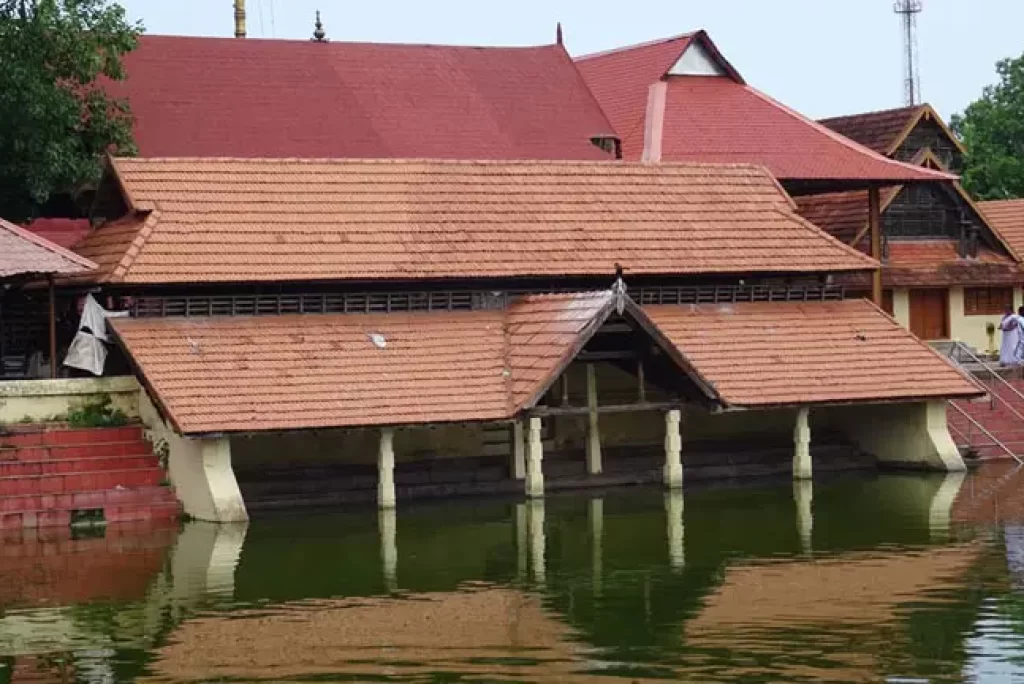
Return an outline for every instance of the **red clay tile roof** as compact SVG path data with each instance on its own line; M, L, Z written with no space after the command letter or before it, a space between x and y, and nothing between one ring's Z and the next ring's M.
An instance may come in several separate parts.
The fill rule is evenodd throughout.
M681 37L576 59L588 86L605 108L622 141L625 159L641 159L644 146L644 132L649 86L662 80L667 83L662 139L661 159L668 161L696 161L712 163L753 163L765 166L780 180L856 181L916 181L954 178L947 174L919 168L889 159L843 137L779 103L733 77L669 76L667 72L691 42L690 37Z
M924 399L942 397L979 395L983 392L950 364L890 318L865 300L847 300L839 302L796 303L755 303L724 305L671 306L665 305L643 307L646 314L706 379L711 382L726 404L738 407L762 407L776 405Z
M136 119L135 138L142 156L217 157L520 159L608 159L607 155L592 144L589 138L614 132L562 46L502 48L270 40L143 36L137 49L125 57L127 81L107 86L114 95L128 97Z
M994 228L1001 234L1004 239L1016 253L1024 255L1024 199L986 201L978 202L977 205L989 223Z
M69 275L83 273L96 268L96 264L49 241L27 230L0 219L0 278L24 275Z
M1014 260L985 247L979 247L978 258L960 259L957 252L958 242L954 240L915 240L911 241L891 241L888 246L888 254L883 271L883 284L895 287L1010 284L1017 284L1024 280L1024 272Z
M872 269L876 262L831 238L798 216L790 199L764 169L745 165L507 162L119 159L112 165L135 208L154 209L146 220L131 217L94 230L76 249L102 266L97 281L116 283L162 283L611 275L617 262L630 274L787 273L832 272Z
M822 119L819 122L832 130L881 154L888 156L899 146L909 127L920 116L923 105L915 106Z
M41 237L66 249L70 249L79 241L87 235L90 229L90 223L87 219L47 218L38 218L23 227Z
M509 419L537 401L613 308L612 294L604 292L525 296L514 302L507 310L205 318L112 319L114 330L174 425L184 434ZM373 335L383 336L383 349L375 344Z
M815 225L847 244L853 244L855 239L860 236L856 246L865 246L867 240L864 232L868 222L868 191L851 191L850 192L828 193L802 196L794 198L800 215ZM903 187L884 189L880 198L883 212L898 194Z

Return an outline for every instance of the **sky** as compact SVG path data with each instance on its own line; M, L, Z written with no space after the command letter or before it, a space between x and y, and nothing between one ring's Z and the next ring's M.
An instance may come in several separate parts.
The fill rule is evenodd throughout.
M575 56L704 28L747 82L788 105L815 118L897 107L903 104L902 32L890 0L511 0L247 0L249 37L307 39L312 33L315 11L320 8L329 39L339 41L493 45L534 45L554 42L556 22L563 23L566 47ZM1024 55L1024 0L924 0L918 28L923 100L933 104L945 118L963 109L996 79L995 64L1001 58ZM120 0L132 20L141 20L149 34L233 36L233 0Z

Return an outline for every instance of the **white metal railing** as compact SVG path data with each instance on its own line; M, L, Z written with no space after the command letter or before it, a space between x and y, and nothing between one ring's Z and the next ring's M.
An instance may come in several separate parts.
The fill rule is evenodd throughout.
M951 400L948 405L958 412L962 417L966 419L971 427L975 428L991 440L991 444L986 444L981 446L995 446L999 448L1019 463L1024 465L1024 460L977 421ZM950 424L950 430L967 438L967 444L973 446L971 434L965 435Z

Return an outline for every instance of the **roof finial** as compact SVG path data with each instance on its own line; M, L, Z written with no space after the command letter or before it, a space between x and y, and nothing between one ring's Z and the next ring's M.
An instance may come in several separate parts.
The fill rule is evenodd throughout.
M326 33L323 27L323 24L321 20L321 13L317 9L316 14L315 29L313 35L313 42L327 42L326 37Z
M620 263L614 263L616 279L611 289L612 294L615 298L615 307L618 314L621 315L625 309L626 303L626 294L627 288L623 278L623 268Z
M556 44L560 46L564 44L563 39L563 30L561 22L558 22L556 28Z

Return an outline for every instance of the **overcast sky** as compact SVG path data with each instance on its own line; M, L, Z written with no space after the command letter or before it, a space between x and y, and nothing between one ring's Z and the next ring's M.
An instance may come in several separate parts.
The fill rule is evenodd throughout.
M320 8L329 37L337 41L352 41L514 45L553 43L556 21L563 22L568 50L577 55L705 28L748 82L809 116L820 117L901 106L903 97L900 23L892 10L892 0L525 0L247 0L249 37L308 38L312 31L315 9ZM918 19L922 93L945 117L964 108L995 78L994 63L1000 58L1024 54L1024 0L923 0L924 12ZM150 34L233 36L233 0L121 0L133 19L141 19Z

